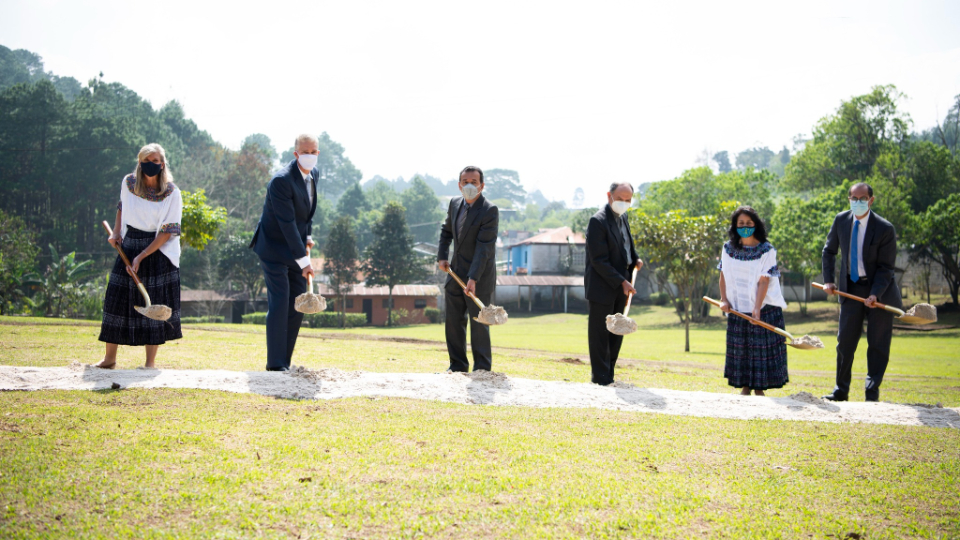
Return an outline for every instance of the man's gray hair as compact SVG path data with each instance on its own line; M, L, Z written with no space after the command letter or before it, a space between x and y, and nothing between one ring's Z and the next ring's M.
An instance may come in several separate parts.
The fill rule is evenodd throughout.
M618 188L622 186L626 186L630 188L632 194L635 190L631 183L627 182L615 182L610 185L609 192L611 193L615 192Z
M299 151L301 144L306 141L311 141L315 143L319 148L319 140L316 136L306 133L304 133L297 136L295 140L294 151Z

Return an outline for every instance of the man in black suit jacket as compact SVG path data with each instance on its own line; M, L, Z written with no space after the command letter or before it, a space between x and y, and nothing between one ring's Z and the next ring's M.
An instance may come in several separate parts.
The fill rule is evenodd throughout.
M295 298L306 291L307 276L315 274L310 262L310 249L314 244L311 236L312 220L316 207L316 186L319 172L316 166L319 142L315 136L305 134L297 137L295 144L294 160L275 174L268 184L262 214L250 246L260 258L268 295L268 310L266 322L267 348L266 370L271 371L288 371L303 315L294 309Z
M853 359L861 336L864 318L867 322L867 350L868 373L865 384L865 397L867 401L879 401L879 389L888 363L894 314L874 306L877 301L902 309L902 301L894 270L897 253L895 228L889 222L870 210L874 200L872 187L863 182L851 186L848 197L852 210L842 212L835 217L822 253L822 267L826 290L830 295L839 287L840 291L866 298L866 304L841 297L840 317L838 336L836 386L832 393L823 398L834 401L844 401L848 399ZM835 277L836 256L839 248L842 254L839 277Z
M496 285L495 246L498 234L498 208L483 197L483 171L476 167L469 166L461 171L459 185L464 197L455 197L450 202L446 219L441 230L438 254L438 263L441 270L455 272L467 285L463 290L451 276L447 276L445 284L445 299L446 305L445 330L450 363L448 372L469 372L469 364L466 353L466 324L468 314L471 333L471 347L474 359L474 370L492 370L492 356L489 327L473 320L479 313L479 308L464 292L474 294L485 304L489 304ZM454 245L452 262L448 260L451 241Z
M632 267L641 268L643 264L635 250L626 213L632 204L633 186L628 183L613 183L608 194L608 204L590 219L586 234L586 264L584 276L585 296L589 303L588 338L593 382L600 385L608 385L614 382L614 370L623 337L609 332L606 327L606 316L622 312L625 306L627 295L635 290L630 281Z

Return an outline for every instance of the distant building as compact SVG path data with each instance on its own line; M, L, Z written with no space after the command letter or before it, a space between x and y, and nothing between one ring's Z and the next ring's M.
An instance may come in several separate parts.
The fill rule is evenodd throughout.
M408 315L408 319L402 322L406 324L426 324L430 322L425 313L425 308L437 308L441 289L435 285L396 285L393 291L393 309L395 313L399 309L405 310ZM345 313L365 313L367 317L367 323L376 326L385 326L387 321L389 296L387 286L370 287L360 284L352 286L350 291L345 298ZM322 285L319 292L328 300L328 304L333 305L340 300L329 285ZM335 306L338 311L340 306Z
M505 248L506 264L504 270L504 275L582 275L585 267L585 236L581 233L574 233L569 226L541 231L537 234L518 241Z

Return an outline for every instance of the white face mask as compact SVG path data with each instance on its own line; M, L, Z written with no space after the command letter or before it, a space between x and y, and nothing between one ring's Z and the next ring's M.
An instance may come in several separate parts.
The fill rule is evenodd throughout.
M317 163L318 159L318 155L310 154L300 154L298 158L298 162L301 167L306 170L309 171L315 167Z
M472 200L476 198L479 193L479 189L473 184L465 184L461 189L462 193L467 200Z
M614 201L610 203L612 209L616 214L621 215L623 214L631 207L632 203L624 201Z

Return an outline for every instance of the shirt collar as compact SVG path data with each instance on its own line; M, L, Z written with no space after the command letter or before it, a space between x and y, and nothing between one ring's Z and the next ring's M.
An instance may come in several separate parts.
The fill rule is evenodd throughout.
M873 210L868 210L867 214L865 215L861 218L856 218L856 216L854 216L855 220L860 221L861 225L867 225L868 220L872 211Z
M305 173L299 168L301 167L297 166L297 170L300 172L303 177L304 180L308 180L307 179L312 177L311 173L309 172Z

